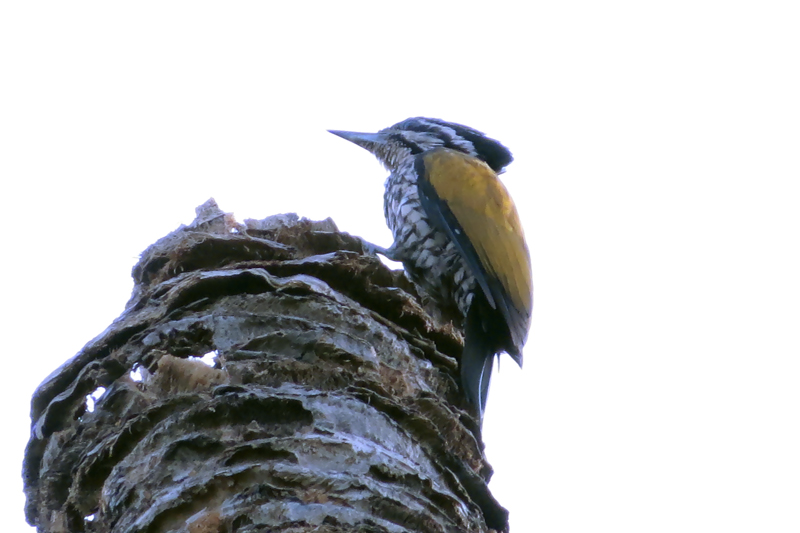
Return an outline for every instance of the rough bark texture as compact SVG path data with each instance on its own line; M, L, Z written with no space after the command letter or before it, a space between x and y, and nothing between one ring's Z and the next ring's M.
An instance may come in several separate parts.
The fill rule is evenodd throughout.
M135 287L125 312L104 332L44 381L32 399L32 432L24 463L27 520L44 532L234 532L269 531L450 532L507 530L507 513L492 497L485 483L490 475L475 420L467 413L456 381L462 337L450 325L441 325L424 310L402 273L389 270L375 257L364 255L359 240L338 231L332 221L312 222L285 214L239 225L211 201L199 207L196 221L171 233L146 250L134 271ZM214 357L213 367L198 359L207 353ZM100 396L95 405L86 395Z

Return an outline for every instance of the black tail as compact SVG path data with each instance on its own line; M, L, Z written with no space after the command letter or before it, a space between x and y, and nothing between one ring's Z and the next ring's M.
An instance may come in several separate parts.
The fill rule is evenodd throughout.
M481 422L486 403L496 349L492 333L485 330L485 326L481 311L481 306L474 302L467 315L465 327L465 337L464 348L461 359L461 379L464 392L469 402L479 410Z

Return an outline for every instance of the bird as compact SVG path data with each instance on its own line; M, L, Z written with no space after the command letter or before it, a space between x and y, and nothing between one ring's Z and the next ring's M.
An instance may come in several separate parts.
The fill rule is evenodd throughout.
M515 204L498 176L513 159L510 151L498 141L473 128L435 118L414 117L374 133L333 130L328 131L371 152L390 173L385 183L384 214L394 240L390 247L384 248L365 241L365 250L402 263L409 278L440 307L457 310L464 335L464 348L459 362L461 385L467 401L476 409L481 426L495 357L505 351L521 367L531 319L533 295L530 255Z

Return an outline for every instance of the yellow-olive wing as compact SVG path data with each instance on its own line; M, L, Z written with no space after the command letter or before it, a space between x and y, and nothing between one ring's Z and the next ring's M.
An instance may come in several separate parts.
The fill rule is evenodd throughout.
M512 343L520 356L529 329L532 306L532 288L530 258L517 212L512 199L494 171L481 160L460 152L444 148L422 154L417 158L418 187L423 208L434 224L444 230L454 242L492 307L500 312L508 325Z

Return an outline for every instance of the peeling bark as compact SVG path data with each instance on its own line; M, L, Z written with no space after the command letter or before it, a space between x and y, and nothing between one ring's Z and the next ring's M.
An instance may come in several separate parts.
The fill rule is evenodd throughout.
M124 312L110 327L44 381L32 398L32 431L23 466L27 521L43 532L278 532L450 532L507 530L507 512L493 498L485 485L492 472L483 454L479 430L458 389L457 359L462 348L460 333L425 310L402 272L389 271L376 257L364 255L359 239L338 231L332 221L312 222L285 214L239 225L211 200L198 208L197 219L148 247L133 271L135 288Z

